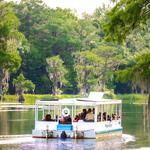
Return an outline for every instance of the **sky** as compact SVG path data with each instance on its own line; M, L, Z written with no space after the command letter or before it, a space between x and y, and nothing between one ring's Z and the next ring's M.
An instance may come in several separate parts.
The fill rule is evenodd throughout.
M69 8L74 11L76 12L77 16L81 17L83 12L85 12L89 14L92 14L96 8L97 8L103 5L104 4L108 5L109 3L110 5L110 0L43 0L49 7L54 8L58 7L65 8ZM20 0L12 0L16 2L22 1ZM10 0L5 0L8 1L12 1Z
M104 4L108 5L110 3L109 1L111 0L43 0L46 4L52 8L60 7L63 8L69 8L73 10L76 10L77 11L77 15L80 16L81 16L83 12L85 12L89 14L92 14L94 12L95 8L96 8L103 5Z

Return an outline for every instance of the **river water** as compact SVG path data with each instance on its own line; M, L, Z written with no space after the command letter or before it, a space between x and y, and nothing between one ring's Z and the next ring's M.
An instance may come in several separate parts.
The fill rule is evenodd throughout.
M123 104L123 116L122 121L123 131L123 135L122 139L116 139L104 141L88 140L76 140L68 139L64 141L59 139L51 139L47 140L39 139L33 139L31 136L32 129L34 128L34 109L16 109L4 110L0 110L0 150L33 150L88 150L100 150L98 149L107 150L113 150L130 149L134 149L141 148L148 149L150 150L150 117L147 112L148 112L143 105L135 105ZM6 135L10 135L10 136L6 138ZM5 135L5 139L4 136L2 139L2 135ZM17 135L16 137L13 135Z

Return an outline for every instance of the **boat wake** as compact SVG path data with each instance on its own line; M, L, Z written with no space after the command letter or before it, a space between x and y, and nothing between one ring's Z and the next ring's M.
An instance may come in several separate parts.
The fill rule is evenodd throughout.
M127 134L123 134L122 137L122 141L123 143L134 142L136 141L135 137L131 135Z
M16 134L13 138L13 136L7 137L2 138L1 136L0 141L0 145L3 144L1 145L6 144L19 144L24 143L33 142L36 140L34 139L30 136L25 136L27 135L23 136L23 135L17 137Z
M4 135L4 137L0 137L0 144L15 144L26 143L30 143L28 142L32 143L30 142L34 143L36 140L34 138L33 139L31 135L17 135L19 136L13 135L15 136L12 136L8 137L10 136L5 137ZM134 136L127 134L123 134L122 136L121 143L124 143L125 144L129 142L134 142L136 140Z

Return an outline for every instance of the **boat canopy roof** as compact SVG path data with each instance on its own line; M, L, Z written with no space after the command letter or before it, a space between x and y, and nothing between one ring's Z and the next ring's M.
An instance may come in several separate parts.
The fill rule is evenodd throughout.
M87 98L69 98L63 99L57 100L59 99L53 100L38 100L36 101L36 105L72 105L72 106L76 105L89 106L93 106L107 104L121 104L122 102L121 100L107 99L102 98L105 93L103 92L91 92Z

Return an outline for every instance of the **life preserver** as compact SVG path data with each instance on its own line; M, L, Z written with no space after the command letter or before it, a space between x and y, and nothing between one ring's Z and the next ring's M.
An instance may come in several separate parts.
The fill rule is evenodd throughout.
M70 110L68 108L64 108L62 111L62 115L65 117L69 115L70 115Z

